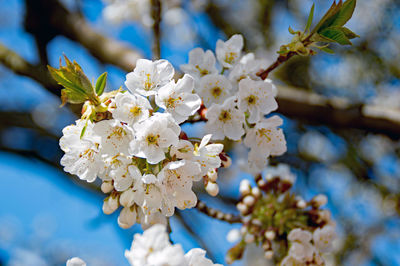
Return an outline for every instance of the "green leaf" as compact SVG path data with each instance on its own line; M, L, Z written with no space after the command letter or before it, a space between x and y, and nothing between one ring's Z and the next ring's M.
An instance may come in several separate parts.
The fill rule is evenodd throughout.
M320 49L325 52L330 54L334 54L334 51L331 49L327 47L324 47Z
M309 16L307 22L305 29L305 31L309 30L311 26L313 20L315 5L314 3L311 8Z
M348 39L350 39L359 38L360 36L356 34L349 29L345 27L342 27L341 29L344 33Z
M90 81L84 73L80 66L76 62L72 62L64 55L66 66L62 66L61 57L60 60L60 66L58 69L48 66L48 69L51 75L57 82L59 84L63 86L61 98L62 100L62 105L68 102L70 103L77 104L85 102L86 100L90 100L95 104L99 104L98 98Z
M81 140L84 135L88 124L88 120L87 119L84 128L83 126L80 136L80 138Z
M330 26L342 26L346 24L347 22L352 16L356 6L356 0L348 0L344 2L340 10L336 16L334 21L333 22Z
M107 79L107 72L105 72L97 79L95 87L96 94L99 96L103 94L106 85Z
M352 44L341 29L342 28L334 27L330 27L325 29L320 32L320 35L324 37L332 40L342 45L350 45Z
M290 25L288 29L289 33L291 33L293 35L297 33L291 28L291 27Z
M317 32L329 26L334 17L338 12L341 6L341 0L337 5L335 0L332 5L318 23L313 30L312 33Z

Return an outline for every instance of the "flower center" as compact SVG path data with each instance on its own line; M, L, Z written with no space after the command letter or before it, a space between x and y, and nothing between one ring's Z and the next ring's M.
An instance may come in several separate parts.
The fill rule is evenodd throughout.
M261 130L260 128L257 132L257 133L260 137L264 137L268 140L266 141L269 142L271 141L270 133L271 135L271 130L263 128Z
M107 135L107 139L109 139L114 136L118 138L119 139L120 139L126 135L126 134L125 130L121 127L116 127L116 129L115 127L113 131L108 137Z
M135 117L140 115L142 111L142 108L138 106L135 106L131 108L130 111Z
M150 145L157 145L158 141L159 135L155 135L151 134L147 136L146 140L149 146Z
M218 98L222 93L222 89L219 87L215 87L211 89L211 94L214 96L212 97Z
M219 119L220 121L225 122L231 119L231 115L227 110L223 110L220 114Z
M151 80L151 75L147 73L145 74L146 76L146 80L144 84L144 89L147 91L151 90L153 86L153 82Z
M179 100L181 100L181 98L180 97L176 98L172 98L172 97L168 99L165 104L167 108L175 108L175 107Z
M230 64L232 64L233 63L237 56L237 54L233 52L228 52L230 53L226 53L225 56L225 62L226 62Z
M247 97L247 102L249 105L253 105L256 104L258 97L255 96L255 95L251 95Z
M200 65L196 65L195 67L199 72L201 76L204 76L210 73L209 72L207 69L202 69L198 66Z

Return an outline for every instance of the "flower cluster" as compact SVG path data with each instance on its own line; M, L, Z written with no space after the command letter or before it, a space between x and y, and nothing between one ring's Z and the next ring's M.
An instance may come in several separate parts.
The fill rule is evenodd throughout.
M64 128L60 144L61 148L65 153L61 161L65 171L76 175L81 179L92 183L98 176L102 181L101 191L111 194L104 200L103 209L104 213L109 214L115 211L121 204L123 208L117 221L122 228L129 228L137 221L146 226L155 223L165 223L165 217L173 215L175 207L182 209L191 208L196 205L197 198L192 189L193 181L200 181L203 177L207 192L214 196L218 193L217 178L217 169L221 166L221 162L228 161L228 157L222 153L223 144L210 144L211 135L204 136L201 141L190 141L179 125L197 112L201 104L201 98L194 92L194 79L189 75L185 75L176 82L172 79L174 75L174 68L167 60L154 61L139 59L133 72L127 74L125 85L129 91L117 90L100 96L98 106L86 101L83 110L83 117L73 125Z
M235 35L225 42L218 40L216 47L216 57L211 50L205 51L199 47L189 52L189 63L181 66L182 71L193 76L195 80L195 91L202 97L205 112L204 119L208 121L205 126L207 132L212 133L214 139L222 139L227 138L234 141L244 139L244 143L250 150L248 157L249 166L248 170L255 173L260 172L267 164L269 156L275 156L282 155L286 150L286 142L282 130L278 128L284 122L277 116L264 118L278 107L275 97L277 93L276 88L270 80L263 80L256 74L261 68L261 61L255 59L254 54L250 53L242 56L243 40L242 35ZM217 60L221 71L217 68Z
M265 172L265 179L260 174L256 179L257 186L251 187L249 180L243 180L240 185L241 199L237 207L242 216L243 226L239 232L232 231L228 236L230 240L241 239L228 253L227 259L229 263L241 258L247 244L255 242L262 245L266 259L273 259L283 265L326 265L321 253L332 252L332 243L335 237L335 223L331 220L329 211L320 209L328 201L325 195L317 195L308 202L300 197L289 192L296 178L290 171L289 167L285 165L280 165L276 167L269 167Z
M125 256L128 260L131 266L223 266L220 264L215 264L209 259L205 257L206 252L202 249L198 248L191 249L188 253L185 254L180 244L172 245L170 242L166 231L166 227L158 224L153 226L142 233L144 234L135 234L132 244L131 249L125 252ZM67 266L86 266L86 263L81 259L76 257L67 261Z

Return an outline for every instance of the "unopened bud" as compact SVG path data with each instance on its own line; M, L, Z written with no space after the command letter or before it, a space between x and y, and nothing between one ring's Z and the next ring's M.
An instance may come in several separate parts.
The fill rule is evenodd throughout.
M276 235L276 233L274 231L270 230L268 231L266 231L264 236L269 240L271 241L275 239Z
M261 191L258 187L254 187L251 189L251 193L257 198L259 198L261 195Z
M306 200L300 199L296 204L297 208L302 209L306 208L307 204L305 201Z
M272 259L274 254L272 250L269 250L264 253L264 257L269 260Z
M129 190L125 190L120 196L120 200L119 200L121 205L125 207L130 207L134 204L134 200L135 194L133 190L131 189L127 189Z
M119 206L119 197L118 195L114 197L111 195L104 200L102 209L105 214L110 214L114 212Z
M233 229L229 231L227 235L227 241L231 243L237 242L240 239L241 235L239 230L237 229Z
M239 190L242 195L245 195L250 194L251 190L250 182L246 179L245 179L240 182Z
M219 188L217 184L212 182L208 182L205 188L208 194L212 196L214 196L218 195L219 191Z
M216 169L212 169L208 171L207 175L210 181L215 183L216 182L218 177L218 173L217 173Z
M222 159L221 157L221 161L222 167L226 168L230 167L232 163L232 159L226 154L224 154L224 158Z
M250 207L254 206L255 202L256 202L254 197L250 195L246 196L243 199L243 203L249 207Z
M320 194L316 196L311 200L312 206L318 208L324 206L327 202L328 200L326 195Z
M118 218L118 223L121 228L127 229L131 227L135 224L137 218L137 214L135 208L131 207L126 207L122 209Z
M111 182L112 181L104 181L101 186L101 188L102 192L107 194L111 192L114 188Z
M248 208L245 204L241 203L238 203L236 206L239 211L242 215L246 214L248 212Z

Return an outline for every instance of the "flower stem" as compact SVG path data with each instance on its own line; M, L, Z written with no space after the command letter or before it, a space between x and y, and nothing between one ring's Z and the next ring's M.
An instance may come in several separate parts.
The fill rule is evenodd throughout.
M151 14L153 21L152 32L153 30L153 45L152 47L153 59L160 59L161 53L161 30L160 32L161 17L162 7L161 0L151 0Z
M241 219L240 216L231 214L224 213L220 211L207 206L206 205L203 201L198 200L196 207L199 211L209 216L219 220L227 222L232 224L235 223L241 223Z

